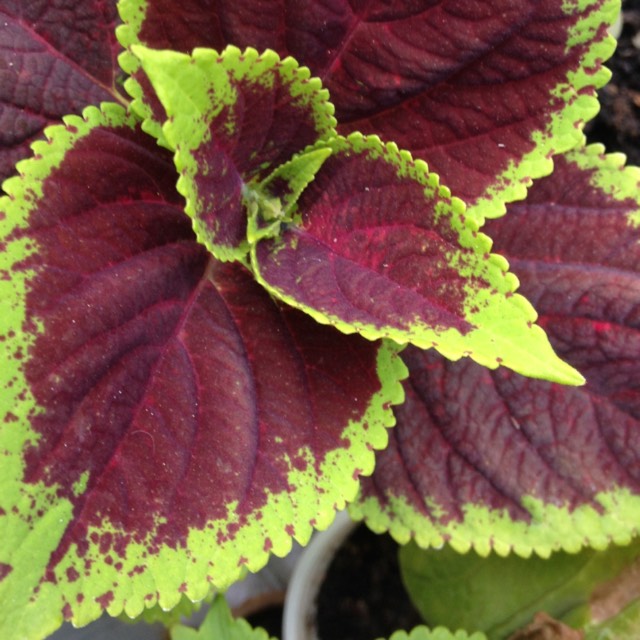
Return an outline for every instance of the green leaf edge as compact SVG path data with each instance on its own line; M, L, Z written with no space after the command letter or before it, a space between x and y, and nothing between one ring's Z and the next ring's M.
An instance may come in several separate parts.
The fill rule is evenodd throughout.
M148 0L118 0L117 7L122 23L115 28L115 35L123 50L118 57L119 66L128 76L124 83L124 88L132 100L130 104L130 109L141 118L143 131L155 138L159 145L173 151L173 149L166 140L162 131L162 124L153 118L151 109L145 101L142 87L133 76L141 67L139 59L134 55L131 49L132 45L144 44L139 40L139 34L146 15L146 10L148 6Z
M414 508L404 497L387 496L383 507L375 497L357 498L349 507L350 515L356 520L362 520L376 533L388 532L401 545L412 539L422 548L438 548L446 543L462 554L473 548L482 557L493 551L502 556L513 553L525 558L534 553L545 559L558 550L575 553L588 546L603 551L609 544L626 545L640 532L640 496L634 495L625 487L597 494L593 505L581 505L572 511L566 506L546 504L537 497L525 496L521 499L522 506L531 516L531 523L512 521L507 511L467 503L461 507L463 521L435 524ZM424 505L434 513L434 520L439 517L439 505L427 498Z
M171 640L273 640L265 630L260 628L252 628L248 622L241 618L234 619L224 597L218 595L213 602L204 620L198 630L182 625L173 626L170 631Z
M218 593L213 589L203 599L195 602L189 599L183 595L178 604L173 608L169 610L164 610L157 604L150 608L144 609L140 615L133 619L128 616L124 612L119 615L118 619L128 624L137 624L143 622L147 624L154 624L158 623L168 628L178 624L185 620L199 616L206 606L210 605Z
M487 636L481 632L475 632L471 634L463 630L458 630L453 632L446 628L441 626L431 629L426 626L420 625L409 632L403 631L398 631L392 634L388 640L487 640ZM384 640L382 637L376 640Z
M636 203L637 209L627 215L631 227L640 227L640 168L632 165L626 165L626 156L621 153L606 153L605 146L597 142L586 146L586 141L583 136L581 143L565 154L566 160L581 169L587 171L593 171L590 180L593 187L600 190L614 200L622 203L632 200Z
M131 49L142 65L168 115L168 120L162 125L162 131L171 148L175 149L174 162L179 175L177 188L186 201L185 211L191 217L196 238L220 261L242 261L250 249L246 240L236 248L216 243L207 229L201 225L198 216L198 196L192 179L200 171L191 153L210 140L206 118L210 115L206 109L210 104L210 96L207 83L193 83L195 99L180 89L180 83L190 68L194 67L203 76L214 77L206 72L206 64L215 69L219 68L228 76L243 65L267 65L267 70L280 69L283 76L292 77L292 96L306 96L312 106L318 132L318 141L335 136L336 122L328 91L323 88L320 79L311 76L309 69L301 66L291 57L281 59L272 49L260 53L251 47L243 50L231 45L219 53L212 49L202 48L194 49L191 55L166 50L162 51L152 50L140 45L132 45ZM221 100L226 98L221 91L216 91ZM183 108L186 103L194 106L187 111Z
M508 271L508 262L501 256L489 253L493 241L479 230L474 216L465 216L465 204L452 195L448 188L440 184L438 174L430 173L426 162L414 159L409 151L399 149L395 143L383 143L378 136L365 136L356 132L346 137L338 136L322 143L335 151L351 150L383 158L397 168L398 175L410 177L423 185L427 194L436 194L450 204L452 226L460 233L460 242L463 247L473 249L477 256L486 255L485 265L503 279L500 283L491 282L501 296L489 304L493 307L500 305L500 311L487 311L500 325L506 305L511 314L506 327L516 326L514 338L504 339L508 331L498 332L485 326L479 331L472 331L464 336L452 328L438 334L430 327L416 322L408 332L391 327L382 328L358 323L348 323L339 317L308 306L267 281L262 275L256 253L259 242L251 246L251 264L256 280L274 296L288 304L305 312L322 324L330 324L346 334L357 333L370 340L389 338L402 345L410 343L422 349L434 348L445 357L455 361L466 355L482 365L492 369L502 365L528 376L543 378L567 384L582 385L585 379L574 368L560 360L553 350L542 328L534 324L538 316L532 305L520 294L513 294L519 285L516 275ZM504 345L501 357L489 352L482 353L472 346L480 341L480 347L487 341L495 345ZM528 338L533 346L527 350L527 341L519 342L524 332L529 332ZM474 316L468 321L474 323ZM513 318L514 312L520 317Z
M583 125L597 115L600 107L597 97L581 93L587 88L599 89L609 81L611 73L605 66L593 71L604 61L611 57L616 47L616 40L607 33L604 38L593 42L586 52L582 66L568 74L567 82L557 85L553 92L553 96L565 98L565 107L552 115L548 128L544 131L536 131L532 137L536 147L516 163L512 163L495 181L492 187L476 202L468 205L468 211L482 224L487 219L500 217L506 213L506 203L524 199L533 180L550 174L553 170L552 156L568 151L581 142ZM570 14L603 5L591 14L579 20L570 33L568 48L581 44L592 39L600 26L614 24L620 13L620 0L563 0L563 9Z
M37 140L31 144L33 155L16 163L17 174L5 180L2 186L7 195L0 197L0 252L0 272L9 277L0 278L0 335L16 334L15 342L20 346L20 336L27 340L21 345L27 347L32 344L34 334L25 334L23 328L26 322L24 310L16 307L12 300L25 298L25 284L28 274L23 272L17 273L11 270L15 264L36 253L36 248L28 242L8 238L15 230L28 228L27 219L34 205L43 195L42 184L62 162L67 151L71 149L76 141L86 136L97 126L123 126L134 127L137 122L136 118L129 116L121 105L114 103L102 103L100 107L89 106L84 109L81 116L71 114L62 118L63 124L50 126L44 129L45 140ZM21 372L21 366L11 368L14 344L9 340L0 341L0 352L3 364L0 370L0 412L5 416L9 411L16 414L20 403L14 400L20 395L19 390L12 393L7 390L20 385L8 384L19 377L27 387ZM22 295L18 297L14 285ZM0 433L7 428L0 426Z
M41 327L37 325L32 333L25 333L26 314L24 304L26 285L30 272L12 270L16 264L38 251L29 241L9 239L15 230L28 227L28 216L43 194L43 183L62 162L68 150L97 126L134 127L138 119L128 114L120 104L103 103L100 108L89 106L79 115L64 116L62 124L48 127L44 130L45 140L38 140L31 145L33 156L16 164L18 174L5 181L3 187L7 195L0 198L0 239L7 243L0 252L0 272L7 276L0 279L0 334L10 338L0 342L0 356L3 362L0 373L0 449L5 455L0 470L0 483L3 514L0 518L0 560L14 568L0 583L0 601L6 603L0 616L0 626L7 636L43 637L54 631L63 622L61 594L51 593L44 584L39 595L44 601L33 598L32 589L38 584L24 584L37 566L46 567L50 554L56 547L72 514L71 502L56 497L55 487L48 487L42 482L31 485L22 483L23 469L22 451L26 444L37 441L38 435L30 429L30 417L39 411L22 372L21 362L13 357L14 350L21 349L26 354ZM26 518L42 508L44 515L31 525ZM39 602L48 610L45 615L34 603ZM73 489L82 491L82 480Z

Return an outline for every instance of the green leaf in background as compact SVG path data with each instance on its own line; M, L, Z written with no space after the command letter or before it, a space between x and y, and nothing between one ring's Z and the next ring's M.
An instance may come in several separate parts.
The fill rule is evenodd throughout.
M398 631L391 636L388 640L486 640L486 636L482 632L477 632L470 635L466 632L461 630L454 632L448 630L443 627L439 627L434 629L430 629L424 626L415 627L410 633L403 631Z
M261 628L252 629L246 620L240 619L234 620L226 602L223 597L217 597L214 601L202 624L198 630L180 624L171 629L171 640L269 640L269 634Z
M625 547L613 546L603 552L588 549L576 554L560 552L546 559L535 556L524 559L514 555L502 558L494 554L484 558L472 551L467 554L460 554L447 545L439 550L421 550L414 542L400 548L400 564L404 582L412 600L428 624L484 631L490 640L506 639L511 633L529 623L535 613L542 611L574 627L583 627L591 618L590 600L597 587L603 583L614 578L640 554L640 540Z

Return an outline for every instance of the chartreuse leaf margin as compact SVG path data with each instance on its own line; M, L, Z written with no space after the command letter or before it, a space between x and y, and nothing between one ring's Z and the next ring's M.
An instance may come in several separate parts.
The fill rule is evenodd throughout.
M512 161L480 198L471 205L470 209L479 220L494 218L506 212L504 204L525 198L527 188L533 180L550 174L553 169L552 156L570 151L581 144L583 126L598 113L600 106L594 91L605 85L611 77L611 72L601 64L612 56L617 42L607 31L610 25L614 24L620 12L620 0L564 0L563 8L575 23L571 28L567 37L566 52L583 49L583 54L575 68L567 71L566 78L554 87L548 103L556 104L543 129L531 132L532 149L516 161Z
M37 253L37 248L27 238L20 241L10 239L12 234L29 226L29 216L35 204L43 195L43 182L61 163L67 151L95 126L134 126L134 120L126 115L121 107L109 104L101 115L95 107L85 110L86 120L72 116L65 118L66 125L46 129L48 140L33 143L34 158L22 161L17 167L21 175L7 180L3 185L8 195L1 199L0 236L4 244L0 257L0 333L3 337L0 347L2 366L0 374L0 414L2 418L0 433L0 450L4 455L0 471L0 481L3 491L0 507L0 534L2 538L0 564L3 568L3 579L0 583L0 599L3 603L1 627L7 635L15 634L22 637L42 637L60 625L64 603L58 590L50 584L38 585L44 577L43 573L72 516L72 506L69 501L59 499L55 487L48 487L43 484L28 485L23 482L23 450L38 439L30 427L31 419L40 412L23 373L23 362L41 327L31 327L33 333L25 330L27 318L25 304L28 280L33 274L28 271L16 270L16 265ZM73 489L76 494L82 493L85 488L81 480ZM100 615L98 606L93 617Z
M131 105L133 110L142 118L142 129L157 139L161 145L171 149L171 145L166 140L162 131L162 123L166 114L154 114L146 96L144 88L132 76L141 69L140 59L132 53L131 47L142 44L138 36L146 16L145 5L138 0L130 1L118 0L118 11L123 22L116 27L116 36L123 49L118 58L119 66L128 75L123 86L132 99Z
M0 599L4 604L0 616L1 633L40 639L57 628L64 618L80 626L98 618L105 609L111 616L124 612L132 618L157 603L164 609L172 609L184 595L197 602L208 595L212 588L224 589L241 577L246 568L255 571L264 566L271 552L282 556L290 550L292 536L306 544L314 527L323 529L332 521L335 511L356 495L359 474L373 472L373 449L387 445L387 428L394 424L390 406L404 399L399 381L407 372L397 355L397 346L390 342L373 346L378 367L374 391L365 401L363 413L346 419L336 443L321 442L326 452L320 460L303 446L297 453L299 461L290 463L284 491L265 490L264 503L255 511L239 517L233 504L226 504L226 517L212 515L202 528L195 526L173 544L145 538L109 521L109 510L88 515L90 520L78 525L78 514L73 503L96 485L89 469L69 486L51 482L25 479L25 450L37 445L40 435L33 426L36 417L46 410L36 402L25 372L35 342L43 337L44 322L25 306L31 279L38 279L38 244L28 235L32 225L38 228L38 206L43 205L44 187L56 193L56 183L47 184L63 165L79 145L96 131L118 141L118 130L135 131L140 123L117 105L104 104L102 111L90 106L82 117L68 116L64 124L47 129L48 140L34 144L35 157L19 164L20 175L4 183L8 195L0 201L3 214L0 231L6 249L0 254L1 329L2 377L0 451L4 454L0 474L3 491L0 514ZM115 549L118 561L104 551L120 538L124 546ZM71 315L68 326L82 319ZM76 192L83 196L84 185L76 186ZM90 419L99 423L101 414ZM322 389L331 381L322 380Z
M310 78L309 70L299 66L291 57L281 60L272 50L260 53L251 48L241 51L231 45L221 53L209 49L195 49L191 56L171 51L156 51L133 45L133 49L168 115L162 131L168 143L175 151L175 164L179 174L178 189L186 198L185 212L194 220L194 229L199 240L220 260L242 260L248 252L245 202L250 185L266 177L295 154L316 141L336 135L333 108L319 80ZM309 175L297 191L314 176Z
M493 551L502 556L514 552L525 559L534 553L544 558L559 550L575 553L587 546L601 551L611 544L625 545L638 535L640 500L633 461L637 455L637 358L638 252L640 233L640 168L626 166L622 154L605 155L602 145L580 146L557 159L558 171L536 184L520 208L529 216L543 213L557 225L570 228L560 243L556 228L542 242L541 257L526 253L521 263L531 271L522 283L535 289L543 324L559 352L574 366L586 369L587 384L579 389L552 385L506 372L502 376L427 358L412 353L408 386L418 389L398 411L393 444L378 456L376 472L364 482L362 492L349 509L354 519L364 519L375 532L387 531L401 544L413 539L421 548L440 547L446 543L462 554L472 549L484 557ZM420 469L411 464L411 453L428 450L446 455L468 489L483 485L483 496L475 500L459 500L459 486L442 476L442 487L424 484L431 463L419 455ZM516 265L522 248L532 244L519 235L526 222L520 219L505 234L503 250ZM492 223L497 246L502 239L495 227L508 226L518 204L513 203L514 212ZM575 298L567 299L566 278L580 274L579 288L574 290ZM484 431L483 441L460 442L460 433L473 434L477 427ZM548 497L553 479L572 498ZM537 457L546 471L536 474L525 464ZM549 201L532 199L551 182ZM412 412L425 418L420 431L412 423ZM464 458L468 444L479 454L472 461ZM498 495L502 504L516 504L516 510L491 505ZM475 405L488 414L471 415L470 394ZM422 397L426 385L435 390L426 402ZM579 445L571 443L572 429L578 429ZM518 419L526 420L528 433L523 435ZM564 298L566 308L559 312L556 300ZM582 453L594 468L583 469ZM572 447L575 455L564 457L564 447ZM448 395L451 384L461 400ZM568 249L562 243L570 245L572 254L563 261ZM508 445L511 456L500 455ZM520 249L509 250L511 244L520 244ZM575 216L584 206L585 216ZM532 432L543 434L537 442ZM598 237L599 228L609 231ZM524 408L526 416L515 411Z
M250 250L255 277L276 297L347 333L357 332L370 339L389 338L401 344L411 343L424 349L433 347L452 361L467 356L490 369L502 365L527 375L578 385L584 382L582 376L555 356L542 329L535 325L536 311L522 296L514 293L519 283L502 257L490 254L491 240L479 231L474 219L465 215L464 204L450 193L422 161L414 161L409 153L376 137L353 134L348 138L336 137L320 144L332 152L297 203L293 223L279 236L255 243Z

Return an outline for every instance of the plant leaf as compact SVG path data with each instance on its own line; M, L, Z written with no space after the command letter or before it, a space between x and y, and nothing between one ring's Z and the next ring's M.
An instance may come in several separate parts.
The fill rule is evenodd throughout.
M398 631L391 636L388 640L487 640L483 633L477 632L470 635L466 632L462 630L452 632L443 627L438 627L434 629L430 629L424 626L418 626L408 633L404 631Z
M322 165L332 152L330 148L322 147L312 148L293 157L290 161L279 166L263 181L254 187L246 189L244 199L248 215L247 240L250 246L254 245L261 239L279 236L283 226L292 222L296 203L303 190L312 181Z
M166 0L124 0L121 5L123 20L131 25L129 41L160 49L169 48L187 52L199 45L221 50L226 44L276 50L281 56L290 55L309 68L329 89L343 136L356 130L391 140L426 162L458 196L470 205L478 217L501 215L505 202L524 197L528 181L551 172L551 155L571 149L579 140L581 125L598 111L594 91L610 77L602 65L616 47L606 30L619 14L618 0L581 0L573 2L522 0L450 0L426 3L418 1L391 3L381 0L367 2L303 0L292 3L281 0L262 0L250 3L229 0L211 5L205 0L189 0L177 3Z
M138 616L145 607L173 608L183 595L199 601L213 588L225 588L246 569L258 570L272 552L282 555L290 549L292 537L306 543L314 526L327 527L337 509L356 494L359 474L373 471L373 449L384 446L393 418L389 404L403 400L399 379L407 373L391 343L372 343L319 326L304 314L276 304L242 265L216 262L196 240L176 190L172 159L117 105L106 105L104 114L93 108L47 131L50 140L34 145L35 157L20 164L21 175L6 182L8 196L1 201L0 306L0 449L4 454L0 475L0 602L0 636L43 638L66 618L81 626L103 612Z
M171 640L269 640L269 634L263 629L252 629L247 621L242 619L233 619L225 599L219 595L214 601L198 631L183 625L174 626L171 630Z
M454 361L465 355L492 369L501 364L526 374L580 385L583 378L554 355L542 331L533 325L536 313L521 296L512 294L518 283L506 270L504 259L490 255L490 240L478 232L474 220L465 217L464 205L439 184L437 176L428 173L424 164L390 144L385 146L375 137L352 136L348 139L336 139L325 143L333 152L297 202L298 221L286 227L281 236L260 241L252 250L252 262L257 278L270 292L293 306L305 310L320 322L333 324L347 333L356 331L370 339L384 337L425 348L433 347Z
M485 556L491 547L503 555L512 550L525 557L534 550L544 557L554 550L576 551L586 544L602 550L610 541L625 545L636 533L640 509L640 442L638 438L640 414L640 338L639 334L640 284L640 169L624 167L621 155L604 156L601 146L592 146L556 159L555 174L535 184L525 202L509 206L509 215L488 225L487 231L495 240L495 249L506 256L521 280L521 290L539 310L540 320L558 354L586 375L587 385L579 390L527 379L503 370L488 372L469 362L448 363L433 353L407 349L403 355L412 375L406 386L407 402L396 410L398 423L388 449L378 457L375 476L364 484L362 495L352 515L366 518L374 530L388 530L402 542L414 535L419 546L437 546L448 540L460 552L472 547Z
M243 52L231 46L221 54L212 50L196 49L191 56L168 51L157 51L133 47L169 118L163 131L170 146L176 150L175 163L181 176L178 187L187 200L186 211L193 219L197 236L217 258L224 260L241 259L246 255L247 215L243 201L249 183L262 181L278 166L290 160L292 156L317 140L334 134L333 108L319 82L309 78L309 72L290 58L282 61L272 51L260 55L252 48Z
M537 612L542 612L575 628L581 628L590 621L589 601L595 589L601 584L617 576L629 563L640 555L640 543L636 540L632 545L625 547L613 546L603 551L586 549L577 554L559 552L546 559L532 557L525 559L513 555L503 558L493 554L484 558L472 551L462 555L447 546L439 550L423 550L413 543L401 547L399 552L400 566L404 583L413 603L428 624L483 631L490 640L506 638L529 623Z
M289 219L298 199L303 191L314 179L324 162L332 153L331 148L321 145L316 148L309 149L295 156L289 161L279 166L264 181L259 184L259 188L272 197L276 197L282 201L283 213Z
M120 47L114 36L114 26L118 18L115 0L72 0L68 2L25 2L21 0L0 0L0 22L2 33L0 40L0 120L3 124L0 139L0 184L15 172L14 164L31 154L30 145L33 140L40 138L45 127L60 120L62 116L71 113L79 114L84 107L104 101L123 100L118 91L117 82L120 71L115 57Z

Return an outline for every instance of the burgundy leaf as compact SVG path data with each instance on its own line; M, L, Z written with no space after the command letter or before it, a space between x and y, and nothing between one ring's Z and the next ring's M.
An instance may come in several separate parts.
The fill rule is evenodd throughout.
M336 510L355 494L359 474L373 470L373 448L384 446L392 417L389 404L400 400L399 377L405 372L392 346L342 334L315 322L304 313L276 304L243 265L219 263L197 242L176 190L172 158L115 105L107 105L110 122L94 109L86 110L86 121L67 117L67 126L48 130L52 141L36 146L36 157L20 167L26 173L6 183L11 196L2 201L17 224L3 247L6 258L27 248L28 252L2 279L16 286L9 308L15 314L24 303L24 320L18 331L2 332L0 345L18 373L3 390L17 398L4 417L0 441L14 443L26 431L22 476L3 488L0 518L12 518L14 529L28 522L31 539L52 550L43 567L34 560L26 578L16 540L3 549L4 581L16 579L15 602L56 585L55 598L44 601L42 616L62 614L80 624L98 616L102 609L136 615L159 599L168 609L183 592L197 600L214 585L224 587L237 578L245 564L256 570L273 550L284 554L293 535L305 541L314 526L327 525ZM70 508L59 539L41 523L66 507ZM64 158L41 177L49 148L58 153L64 144ZM174 568L188 564L197 568L190 579ZM17 494L35 497L10 506L17 485ZM16 297L24 281L24 301Z
M169 51L158 51L136 47L135 51L169 118L163 130L169 145L176 150L175 161L182 180L177 184L187 200L186 212L194 218L194 228L198 237L216 257L223 260L240 259L246 255L247 215L244 202L251 183L266 178L278 167L318 139L335 135L333 109L327 100L327 93L317 80L309 80L308 69L299 69L294 59L281 60L272 51L261 55L253 49L242 51L230 46L220 54L210 49L196 49L191 56Z
M541 328L533 324L537 316L526 300L514 293L518 280L507 272L505 259L490 254L491 241L479 231L475 220L426 167L392 144L383 145L377 137L352 134L348 139L338 138L322 144L333 151L297 202L293 220L274 224L282 229L271 238L273 221L266 220L267 237L252 248L252 264L258 280L278 298L348 333L356 331L369 339L389 338L401 344L410 343L425 349L434 348L453 361L465 356L493 369L501 364L523 374L569 384L583 384L582 376L555 356Z
M76 306L67 301L47 314L46 335L37 342L27 371L36 399L46 412L33 422L41 441L27 453L27 480L31 483L43 478L76 504L76 512L59 555L73 542L82 543L88 527L111 525L120 533L102 542L102 552L120 554L130 540L144 541L152 551L159 545L182 546L191 528L203 529L208 521L227 519L229 505L237 501L235 515L245 519L265 506L269 493L295 492L286 479L291 464L301 472L310 464L301 451L308 446L318 468L330 450L349 446L341 435L347 421L361 419L372 393L380 388L376 373L377 346L358 338L349 339L300 313L277 307L241 266L202 261L202 251L196 243L180 247L166 243L132 256L136 275L127 286L110 292L96 279L92 292L78 291ZM66 343L60 344L61 328L78 316L76 309L92 306L94 310ZM87 492L75 499L71 487L87 469L90 473ZM123 305L123 297L137 300L136 308ZM234 538L231 525L228 532L213 542ZM51 277L41 277L37 284L52 286Z
M579 7L552 0L419 0L386 2L382 0L256 0L251 2L190 0L178 4L167 0L132 0L131 5L144 4L146 15L139 32L139 41L153 48L171 48L187 52L197 45L221 50L226 44L276 50L281 56L289 54L308 67L329 89L342 135L354 131L377 134L424 159L456 194L470 204L489 192L499 175L513 184L544 171L541 167L523 169L521 174L511 174L510 162L518 163L537 146L532 133L549 129L560 110L570 103L572 111L563 132L572 142L557 137L545 154L566 149L577 139L574 124L595 114L595 102L583 102L606 77L598 74L602 59L612 52L609 44L590 55L593 42L601 43L607 35L603 17L616 10L608 0L601 0ZM565 87L571 75L576 91ZM579 79L576 73L582 64L586 69Z
M460 545L497 546L503 551L513 545L522 550L574 549L585 543L604 544L610 535L622 542L635 531L638 513L632 508L640 493L640 228L634 223L640 174L622 170L592 147L587 153L557 158L554 175L535 184L525 202L510 205L507 216L486 226L497 251L505 255L521 281L521 290L533 303L557 353L585 375L588 385L579 389L528 379L505 370L489 371L469 362L449 363L434 353L409 349L403 354L412 374L406 385L407 402L396 410L398 421L390 447L379 455L375 475L364 483L363 498L383 505L390 526L406 537L408 526L425 545L443 538ZM483 508L488 509L483 532L472 531L474 519ZM608 170L599 172L594 168L599 161ZM592 508L588 516L579 508ZM525 525L524 533L513 524Z
M14 163L30 154L29 143L40 137L44 128L70 113L79 113L88 105L120 98L116 84L119 69L116 58L119 48L114 33L117 17L116 0L69 0L65 2L55 2L51 0L0 0L0 183L14 173Z
M286 299L291 298L303 308L316 310L339 323L380 332L387 328L403 336L422 322L437 333L453 328L463 335L474 329L465 307L471 294L467 289L489 287L490 283L464 275L460 263L473 262L475 248L460 247L463 232L455 226L460 215L445 191L427 181L431 178L397 153L386 151L376 140L356 139L338 144L298 201L299 223L285 226L281 236L258 243L255 252L255 264L261 278Z

